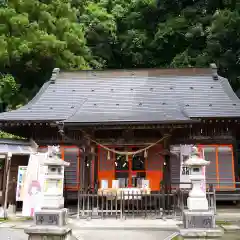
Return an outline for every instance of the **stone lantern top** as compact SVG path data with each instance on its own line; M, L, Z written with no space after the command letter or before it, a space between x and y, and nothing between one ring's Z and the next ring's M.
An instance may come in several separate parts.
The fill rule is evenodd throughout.
M48 146L47 158L44 162L44 165L48 165L61 166L68 166L71 164L67 162L66 162L59 157L60 151L60 147L58 146Z
M185 161L184 164L184 165L189 166L206 166L210 164L210 162L205 160L200 157L200 154L197 147L192 147L192 150L190 158Z

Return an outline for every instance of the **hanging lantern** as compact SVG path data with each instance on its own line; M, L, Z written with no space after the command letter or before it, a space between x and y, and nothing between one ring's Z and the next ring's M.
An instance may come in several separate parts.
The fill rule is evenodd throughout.
M107 160L111 160L110 151L108 151L107 154Z
M128 154L126 154L126 162L128 162Z
M91 146L91 153L94 153L94 148L95 147Z
M148 157L148 153L146 149L144 152L144 158L147 158Z

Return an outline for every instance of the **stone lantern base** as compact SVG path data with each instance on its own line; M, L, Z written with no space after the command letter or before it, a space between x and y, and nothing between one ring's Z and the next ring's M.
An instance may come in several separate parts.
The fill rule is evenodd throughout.
M193 240L198 239L208 239L206 238L216 239L221 238L223 234L223 232L220 228L216 227L215 218L214 212L209 210L207 211L202 211L204 210L195 211L185 210L183 213L183 229L180 230L180 234L183 238L184 239L189 239Z
M200 210L202 211L197 211L185 210L183 213L183 220L184 228L214 228L216 227L215 220L215 215L213 211L206 211Z
M191 240L208 239L218 239L222 237L223 235L223 230L219 228L214 228L216 229L181 229L180 232L180 236L185 240Z
M25 233L29 235L28 239L31 240L71 240L73 239L72 235L72 231L71 229L67 227L45 226L32 226L26 229L25 228Z
M67 220L67 209L62 208L64 209L44 209L37 212L35 212L35 216L34 218L35 224L25 229L25 233L29 235L29 240L72 240L72 232L70 228L67 226L66 218Z

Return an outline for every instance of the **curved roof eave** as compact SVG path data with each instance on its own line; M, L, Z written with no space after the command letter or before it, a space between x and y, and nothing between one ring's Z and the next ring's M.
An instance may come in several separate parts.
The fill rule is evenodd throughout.
M95 75L88 73L81 74L75 73L68 74L64 72L62 75L52 77L50 81L46 82L35 97L26 105L16 110L0 114L0 122L19 122L34 123L63 121L67 124L106 124L111 122L116 123L148 123L191 122L196 119L201 118L240 118L240 101L232 89L227 79L210 73L211 71L192 71L178 69L173 71L169 69L165 71L161 70L137 71L134 74L130 71L113 71L109 71L106 78L104 71Z

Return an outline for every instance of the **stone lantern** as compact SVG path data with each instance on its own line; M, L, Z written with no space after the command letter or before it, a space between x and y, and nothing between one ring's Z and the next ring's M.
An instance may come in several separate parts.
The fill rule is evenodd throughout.
M63 190L64 174L64 166L69 166L70 164L60 159L58 155L59 151L59 147L48 147L48 152L45 159L42 163L43 167L42 180L43 185L42 198L41 210L35 212L34 221L34 225L24 230L29 235L29 239L33 240L42 239L58 239L67 240L71 238L71 230L67 226L67 210L64 206Z
M204 167L210 164L210 162L205 160L201 158L197 148L193 146L192 150L191 157L185 161L184 165L188 167L189 169L189 177L191 181L192 185L192 189L189 193L189 196L187 200L187 206L189 210L208 210L208 202L206 197L206 193L202 190L201 186L201 182L205 180Z
M44 166L43 187L43 196L42 209L59 209L64 207L64 199L63 195L64 181L64 167L69 165L71 164L64 161L57 156L57 150L56 149L56 153L52 153L52 150L50 150L48 156L44 162L43 164Z
M202 181L205 180L205 174L203 174L204 168L206 166L211 162L205 160L201 158L197 148L193 146L190 158L185 161L184 165L188 167L190 172L189 176L192 184L192 188L190 192L189 191L189 196L187 200L187 205L188 209L183 212L183 227L180 231L180 235L185 239L197 239L214 238L214 239L222 237L223 231L216 227L215 219L215 215L214 211L210 210L208 205L208 201L206 197L206 193L202 190L201 185Z

